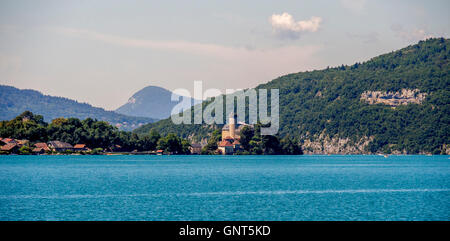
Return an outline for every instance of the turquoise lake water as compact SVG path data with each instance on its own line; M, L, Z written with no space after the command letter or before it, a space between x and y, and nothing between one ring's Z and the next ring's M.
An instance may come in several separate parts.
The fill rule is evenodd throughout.
M391 156L387 158L380 156L0 156L0 220L450 220L450 156Z

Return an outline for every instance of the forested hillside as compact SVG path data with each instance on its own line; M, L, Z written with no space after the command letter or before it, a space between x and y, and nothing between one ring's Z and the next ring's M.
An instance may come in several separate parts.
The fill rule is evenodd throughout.
M123 130L132 130L144 124L155 121L155 119L140 117L134 117L116 113L112 111L107 111L101 108L94 107L86 103L80 103L70 99L45 95L35 90L23 90L10 86L0 85L0 120L9 120L14 118L25 111L30 111L42 114L47 122L48 121L60 117L70 117L82 119L91 118L107 122Z
M433 38L393 52L376 57L364 63L286 75L256 87L256 89L269 89L276 88L280 90L280 126L279 135L295 137L306 153L448 153L450 141L450 93L449 62L450 40L441 38ZM145 133L154 128L162 133L174 132L183 137L200 138L205 137L219 126L193 125L174 125L169 118L137 129L136 133Z

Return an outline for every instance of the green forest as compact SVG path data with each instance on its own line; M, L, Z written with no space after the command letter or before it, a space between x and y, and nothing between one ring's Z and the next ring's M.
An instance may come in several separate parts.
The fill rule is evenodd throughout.
M111 147L120 146L119 150L124 152L139 151L153 151L158 149L177 154L186 154L190 153L189 148L190 145L188 141L181 138L174 134L168 134L162 137L157 131L153 130L145 134L138 134L120 130L104 121L100 121L89 118L82 120L75 118L58 118L54 119L49 123L44 122L43 116L34 114L30 111L26 111L10 121L0 121L0 137L29 140L31 143L42 142L47 142L56 140L68 143L72 145L77 144L85 144L92 149L99 148L103 150Z
M450 143L450 93L449 62L450 40L442 38L432 38L414 45L376 57L362 63L291 74L283 76L256 87L256 89L280 89L280 126L279 137L291 136L300 145L306 139L317 140L320 133L331 137L348 138L355 142L364 137L373 137L364 153L390 153L397 151L410 154L424 153L444 154L443 146ZM417 89L428 95L422 104L401 105L394 108L383 104L369 104L359 99L364 91L376 91L395 92L403 89ZM138 133L147 133L151 128L163 134L176 133L184 139L191 135L198 139L205 138L212 138L214 130L220 129L221 125L174 125L169 118L142 126L133 132Z
M92 118L99 120L106 121L122 130L130 130L134 129L140 125L156 121L152 118L129 116L117 113L113 111L107 111L101 108L91 106L90 104L78 102L67 98L44 95L38 91L26 89L20 89L10 86L0 85L0 115L0 120L9 120L19 115L25 111L29 111L43 115L45 121L50 121L56 118L62 117L71 118L77 118L81 119Z
M115 152L149 151L162 150L167 153L180 154L190 154L190 142L171 132L162 137L154 128L147 133L139 134L119 130L103 121L99 121L88 118L84 120L80 120L76 118L57 118L48 123L44 122L42 116L34 114L29 111L25 112L9 121L0 121L0 137L29 140L31 142L19 153L26 154L31 154L30 148L31 144L41 142L47 142L56 140L68 143L73 145L78 144L84 144L91 149L96 150L96 153L113 148ZM287 137L280 140L278 136L261 136L260 131L261 125L258 124L253 128L244 127L240 134L242 147L236 154L245 155L253 154L258 155L296 155L303 154L300 146L296 145L293 140ZM209 139L207 145L203 147L202 154L218 154L217 150L218 144L221 140L221 132L217 129L212 133L213 137Z

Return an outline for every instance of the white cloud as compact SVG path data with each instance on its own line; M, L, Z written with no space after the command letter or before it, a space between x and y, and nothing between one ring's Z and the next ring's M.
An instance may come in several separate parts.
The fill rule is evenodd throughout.
M366 0L342 0L340 1L343 7L349 10L354 13L361 14L365 9Z
M281 14L273 14L269 20L272 26L274 33L282 37L294 38L298 38L302 32L317 32L322 22L322 18L313 16L309 20L305 20L296 22L293 17L293 16L285 12Z

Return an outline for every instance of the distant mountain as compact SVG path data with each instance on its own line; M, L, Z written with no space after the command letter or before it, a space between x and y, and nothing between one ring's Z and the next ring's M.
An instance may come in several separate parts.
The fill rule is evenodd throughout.
M342 154L381 153L401 153L414 154L419 153L450 154L450 39L434 38L373 58L364 63L356 63L350 66L341 66L333 68L289 74L260 85L255 89L279 89L280 102L280 124L279 135L294 137L302 146L305 153L338 153ZM184 137L196 139L206 138L217 128L222 126L190 125L186 124L174 125L169 118L137 128L135 133L142 133L154 129L163 134L172 132Z
M20 89L10 86L0 85L0 120L9 120L14 118L27 110L37 114L43 115L46 122L59 117L72 117L82 119L91 118L99 120L106 121L122 130L132 130L142 125L155 121L155 119L139 117L133 117L120 114L111 111L107 111L101 108L94 107L86 103L82 103L66 98L44 95L38 91L26 89Z
M171 101L172 92L163 88L155 86L147 86L134 94L132 97L130 97L127 103L117 109L116 112L122 114L132 116L145 117L159 119L164 119L170 117L172 108L179 102L175 101ZM191 105L193 104L191 99Z

